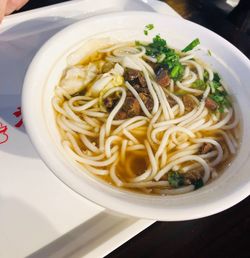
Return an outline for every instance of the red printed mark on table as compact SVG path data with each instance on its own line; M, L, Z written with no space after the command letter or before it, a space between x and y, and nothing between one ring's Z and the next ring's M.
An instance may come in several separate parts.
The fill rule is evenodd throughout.
M8 129L7 125L5 125L0 122L0 144L2 144L8 141L9 135L8 137L7 131Z
M23 124L23 122L21 116L21 107L17 107L17 109L13 114L14 116L18 118L19 116L20 118L19 120L14 126L18 128L22 126Z
M9 138L9 136L7 132L8 130L8 126L0 122L0 144L3 144L7 142ZM23 125L23 121L21 117L22 113L21 115L21 107L17 107L16 111L12 113L16 118L20 118L19 119L15 124L14 126L17 128L19 128Z

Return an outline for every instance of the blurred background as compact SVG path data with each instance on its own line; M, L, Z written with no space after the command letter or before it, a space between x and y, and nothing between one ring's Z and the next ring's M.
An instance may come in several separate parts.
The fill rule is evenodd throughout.
M229 41L236 46L250 58L250 0L161 0L162 2L166 2L182 16L187 19L193 21L202 25L212 30L228 40ZM66 1L67 0L30 0L19 12L40 7L58 3Z

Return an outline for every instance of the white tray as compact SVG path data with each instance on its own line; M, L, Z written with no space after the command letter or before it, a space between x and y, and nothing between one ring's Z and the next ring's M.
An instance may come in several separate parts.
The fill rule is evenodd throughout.
M136 10L158 12L174 16L180 16L166 4L153 0L78 0L12 15L6 18L0 28L0 257L7 258L15 258L22 257L32 254L31 257L103 257L153 223L154 221L144 220L111 214L103 208L96 205L81 197L66 186L52 174L39 158L29 140L22 125L20 113L20 97L23 79L27 68L32 58L41 45L55 33L64 27L78 20L104 13L126 10Z

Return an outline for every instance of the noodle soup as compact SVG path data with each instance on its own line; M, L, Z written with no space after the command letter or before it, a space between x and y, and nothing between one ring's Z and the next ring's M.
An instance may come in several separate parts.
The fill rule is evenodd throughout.
M76 53L69 56L70 64L65 70L57 87L52 102L55 112L55 116L63 147L68 156L82 166L83 173L87 171L118 187L142 192L148 194L172 195L190 192L201 187L211 180L215 179L236 153L239 145L238 137L239 117L218 73L195 57L195 48L199 43L197 38L181 51L169 47L164 39L157 35L151 42L119 42L106 46L102 46L87 55L74 60Z

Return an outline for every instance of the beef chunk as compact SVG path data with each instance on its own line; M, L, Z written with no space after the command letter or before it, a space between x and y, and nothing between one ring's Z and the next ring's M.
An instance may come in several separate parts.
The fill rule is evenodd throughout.
M205 143L201 146L200 150L200 154L205 154L211 151L212 149L213 151L214 146L210 143Z
M136 85L133 85L133 88L139 93L148 93L149 95L149 91L147 87L142 87L138 84L134 84Z
M125 96L130 97L134 97L133 93L130 91L128 90L126 91L127 95Z
M209 109L213 111L215 111L216 110L218 106L216 102L212 99L208 97L205 101L205 106Z
M127 113L125 111L121 110L116 114L116 115L114 119L115 120L123 120L128 118Z
M193 184L199 180L202 179L203 173L199 171L195 170L191 170L193 171L188 171L188 172L184 174L184 179L185 185L188 185Z
M145 79L143 75L140 71L128 68L125 70L124 77L125 81L128 81L132 86L136 85L136 84L141 86L142 87L147 87L147 84Z
M122 110L126 112L126 113L129 118L139 115L141 112L141 108L139 103L137 99L133 97L127 97L125 100L125 101L122 107Z
M154 103L151 95L148 89L146 81L143 75L140 71L132 69L126 69L124 76L124 79L130 83L137 92L141 98L150 113L152 111ZM134 117L142 114L143 116L143 112L138 101L133 95L130 91L127 90L127 95L125 101L123 105L117 114L114 119L119 120L121 120ZM104 104L109 112L113 109L119 100L119 97L118 99L114 99L114 97L109 97L104 100Z
M141 72L138 78L140 84L143 88L147 87L147 83L145 78L142 74Z
M168 71L166 69L162 68L161 68L157 71L156 76L156 81L159 85L163 87L167 87L170 83L170 78L168 74Z
M177 103L174 99L169 96L167 96L167 99L170 106L171 107L175 106Z
M123 105L119 111L116 115L114 119L117 120L121 120L134 117L141 114L141 108L139 103L137 99L132 95L130 91L127 91L127 95L125 101ZM109 96L103 100L103 102L108 112L111 112L117 104L118 103L120 98L117 96ZM150 107L151 103L150 96L145 99L145 105L146 105Z
M189 112L193 110L195 108L196 104L196 103L193 98L189 95L184 95L182 98L185 108L185 110Z
M153 108L154 104L153 99L150 94L144 93L139 93L139 95L145 105L149 112L151 112Z
M140 71L128 68L125 70L124 77L125 80L131 82L129 81L133 81L135 80L139 77Z
M113 99L114 98L108 97L105 99L104 100L104 105L107 106L105 107L109 109L113 107L114 104Z
M109 96L103 100L103 103L109 112L111 112L115 106L116 106L118 101L119 101L119 98L116 96Z

